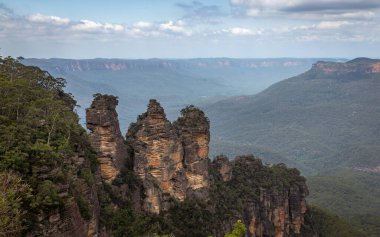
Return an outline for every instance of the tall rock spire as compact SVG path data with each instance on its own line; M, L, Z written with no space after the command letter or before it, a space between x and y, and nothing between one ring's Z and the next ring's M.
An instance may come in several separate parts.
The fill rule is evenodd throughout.
M116 97L107 95L96 94L90 108L86 109L86 126L91 131L90 136L91 145L95 150L97 154L97 158L100 164L101 177L108 182L112 182L119 173L121 169L124 165L127 154L127 149L124 143L124 140L120 131L117 111L116 108L118 101Z

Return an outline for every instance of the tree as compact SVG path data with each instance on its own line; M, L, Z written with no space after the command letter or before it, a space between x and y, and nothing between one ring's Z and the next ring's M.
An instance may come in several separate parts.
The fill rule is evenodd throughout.
M14 173L8 172L1 172L0 175L0 236L18 236L23 229L23 217L25 213L22 209L22 199L29 195L30 195L31 190L28 185L24 183L20 177Z
M234 225L234 227L231 233L229 234L224 235L224 237L243 237L246 231L246 228L244 224L241 220L237 220L237 221Z

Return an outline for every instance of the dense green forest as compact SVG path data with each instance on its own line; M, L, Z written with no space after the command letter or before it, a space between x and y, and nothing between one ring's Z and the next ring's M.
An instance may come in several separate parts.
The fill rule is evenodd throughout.
M91 173L92 171L72 164L71 159L80 147L87 152L86 158L96 166L96 162L92 158L85 131L78 123L78 118L74 111L76 103L71 96L63 91L65 81L60 78L54 78L47 72L35 67L22 65L15 59L8 57L1 60L0 69L0 105L0 186L1 191L0 202L0 236L16 236L34 229L38 218L46 213L62 209L65 204L60 194L62 186L69 184L68 197L76 200L81 209L83 215L86 216L87 203L85 199L81 198L77 189L80 183L72 184L74 176L78 171Z
M350 169L341 169L314 176L308 177L307 183L311 191L309 199L308 199L311 204L317 205L328 209L335 214L342 216L349 219L357 225L366 230L372 237L380 236L380 202L379 198L380 194L380 189L379 185L380 181L380 175L377 173L364 172Z

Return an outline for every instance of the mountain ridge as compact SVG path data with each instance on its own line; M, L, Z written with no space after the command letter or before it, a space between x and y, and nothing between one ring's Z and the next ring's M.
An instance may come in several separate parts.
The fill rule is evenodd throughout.
M223 100L204 108L214 125L213 131L216 137L222 136L233 141L247 143L261 147L269 147L295 161L303 161L303 165L312 165L313 160L306 157L327 157L334 154L342 142L346 143L346 149L357 149L362 146L375 145L379 138L380 124L374 119L380 112L376 102L380 99L378 94L380 74L376 71L366 71L380 61L376 60L370 64L360 65L359 74L355 73L351 74L352 70L347 73L322 75L318 74L317 77L324 80L315 80L315 67L300 75L275 84L257 95L239 97ZM327 63L322 64L345 69L347 64L351 68L353 63ZM347 75L356 77L347 80ZM343 162L342 158L338 158L339 162ZM290 144L294 149L287 148ZM356 60L353 65L358 65ZM299 144L295 144L295 138ZM286 146L281 144L290 143ZM327 137L326 134L333 134ZM293 136L292 140L289 136Z

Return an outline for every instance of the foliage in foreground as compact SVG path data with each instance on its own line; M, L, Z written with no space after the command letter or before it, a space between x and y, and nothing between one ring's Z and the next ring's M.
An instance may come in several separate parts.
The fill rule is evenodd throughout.
M23 219L25 216L26 211L22 209L22 200L28 198L31 191L28 185L22 181L22 179L17 175L13 173L9 172L0 172L0 236L11 236L16 235L24 229L23 224Z
M225 236L223 237L243 237L246 231L246 228L244 224L241 220L238 220L234 225L234 227L231 233L223 235Z
M10 189L6 183L1 184L3 190L1 207L11 208L1 215L1 224L8 223L4 228L14 230L13 236L37 229L36 223L37 217L45 216L57 211L61 212L65 204L63 198L59 195L60 187L69 185L69 198L75 196L76 189L80 189L81 182L72 183L72 179L82 167L78 167L70 161L76 152L90 149L87 143L87 136L85 131L78 123L78 118L74 111L76 104L74 99L63 91L65 80L55 77L37 67L25 66L14 59L9 57L0 60L0 166L1 178L14 183ZM85 216L84 210L85 202L78 203L82 216ZM83 156L89 158L90 151ZM6 220L11 217L12 223Z

